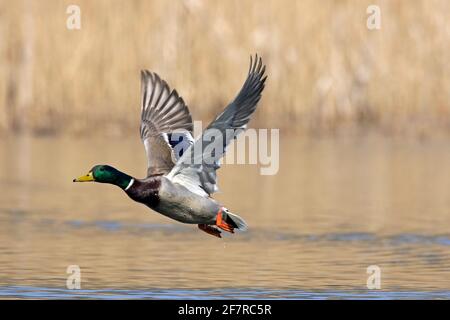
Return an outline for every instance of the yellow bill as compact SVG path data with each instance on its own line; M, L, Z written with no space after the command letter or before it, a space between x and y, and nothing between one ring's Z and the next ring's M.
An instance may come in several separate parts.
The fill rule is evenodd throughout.
M88 182L95 181L94 176L93 178L93 174L94 173L90 172L88 174L81 176L73 180L73 182Z

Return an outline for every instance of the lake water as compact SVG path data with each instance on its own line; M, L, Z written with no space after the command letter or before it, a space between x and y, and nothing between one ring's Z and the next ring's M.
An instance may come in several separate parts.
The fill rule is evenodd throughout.
M450 298L450 145L447 140L417 141L394 140L370 135L354 138L298 138L281 133L280 170L276 176L261 176L257 165L226 165L219 170L219 193L215 196L226 206L246 219L250 231L217 239L198 230L196 226L180 224L131 201L120 189L110 185L72 183L73 178L85 173L95 164L107 163L137 177L143 177L146 171L146 158L137 134L127 139L91 139L0 137L0 297L7 298L257 298L324 299L372 298L377 299ZM78 265L81 270L81 290L66 289L68 265ZM367 289L367 266L379 266L381 274L381 289Z

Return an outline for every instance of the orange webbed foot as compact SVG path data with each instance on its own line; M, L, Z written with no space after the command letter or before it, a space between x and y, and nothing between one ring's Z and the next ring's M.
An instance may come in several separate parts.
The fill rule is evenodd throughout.
M206 224L198 224L198 228L203 231L207 233L216 237L221 238L221 232L217 228L210 226Z
M224 220L223 221L222 212L222 207L217 214L216 219L216 226L225 231L232 233L234 233L234 226L228 223Z

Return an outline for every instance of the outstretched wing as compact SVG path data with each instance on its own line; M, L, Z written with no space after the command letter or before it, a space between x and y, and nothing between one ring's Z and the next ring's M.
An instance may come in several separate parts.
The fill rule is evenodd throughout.
M166 174L173 168L174 164L186 149L193 143L192 132L193 128L192 119L188 108L182 99L175 90L171 91L167 83L163 80L155 73L144 70L141 73L142 96L141 99L141 120L140 133L146 152L148 160L148 176L156 174Z
M188 149L178 161L175 166L167 176L171 180L186 186L193 192L205 196L207 196L217 191L217 182L216 171L219 167L219 161L225 152L226 147L238 134L244 130L252 115L261 96L266 78L265 74L265 66L263 66L261 58L256 55L255 60L250 59L250 66L247 78L242 88L232 103L228 105L225 109L204 131L201 137Z

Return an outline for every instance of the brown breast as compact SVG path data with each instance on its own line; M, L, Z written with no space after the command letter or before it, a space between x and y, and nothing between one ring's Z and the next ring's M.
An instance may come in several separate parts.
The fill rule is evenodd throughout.
M152 208L158 205L160 200L159 195L159 189L161 185L161 175L154 175L156 176L151 176L145 179L136 179L131 187L126 191L125 191L130 198L136 201L144 204Z

